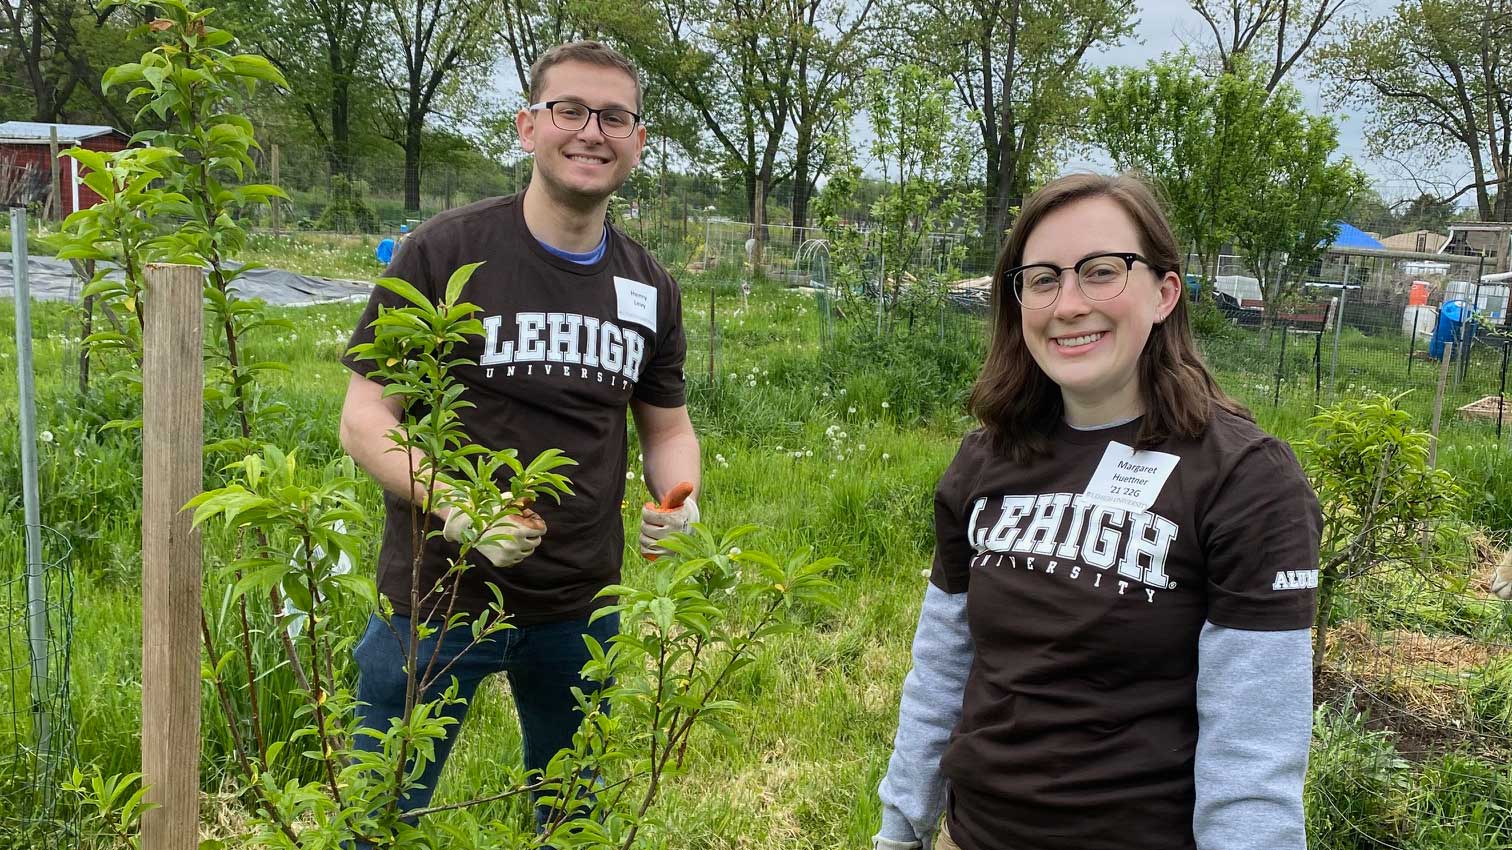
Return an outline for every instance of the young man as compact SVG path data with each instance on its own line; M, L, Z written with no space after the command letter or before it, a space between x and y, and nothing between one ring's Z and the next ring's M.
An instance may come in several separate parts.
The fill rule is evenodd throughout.
M471 569L462 574L456 609L482 613L494 599L489 584L498 586L514 627L468 652L451 668L465 700L493 673L506 673L520 718L526 769L541 769L570 741L581 720L571 688L592 689L578 674L587 657L584 634L604 643L619 630L616 616L588 623L599 589L619 581L624 540L620 512L627 481L626 408L635 416L648 486L658 498L680 481L699 482L699 447L685 407L683 368L685 348L678 286L646 250L606 223L607 204L639 161L646 137L638 75L627 59L603 44L585 41L560 45L541 56L532 68L530 102L515 119L522 146L535 159L529 188L517 196L487 200L436 216L411 234L387 272L437 299L453 270L482 260L462 298L479 306L487 335L457 353L472 364L454 372L465 386L460 418L471 440L494 451L514 447L525 462L546 448L559 448L579 464L565 469L576 495L536 504L545 531L519 525L512 516L490 524L503 538L470 552ZM386 435L400 424L401 405L365 376L365 365L349 358L343 361L352 371L341 421L342 446L383 486L387 516L378 565L378 587L395 608L394 630L407 637L411 617L432 617L434 610L410 611L411 504L423 501L423 489L412 486L409 460ZM376 615L355 650L366 726L383 729L403 711L406 681L404 648ZM444 532L423 542L421 589L430 589L460 553L456 541L469 522L465 514L442 507L428 515L429 529ZM698 519L696 503L690 498L678 512L644 514L640 538L643 553ZM426 807L459 727L455 726L404 807ZM402 303L385 290L375 289L351 342L370 342L379 307ZM439 649L439 670L472 639L466 629L451 630ZM435 652L433 638L420 644L422 664ZM452 709L460 723L466 705Z

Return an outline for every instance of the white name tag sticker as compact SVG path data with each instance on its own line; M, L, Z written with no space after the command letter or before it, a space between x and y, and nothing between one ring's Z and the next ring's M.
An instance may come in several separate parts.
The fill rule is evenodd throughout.
M657 301L657 291L653 286L637 281L616 276L614 280L617 296L617 312L619 320L637 323L647 327L652 333L656 333Z
M1109 506L1140 512L1149 510L1181 458L1171 454L1144 450L1138 451L1127 445L1114 441L1110 442L1084 493L1087 498Z

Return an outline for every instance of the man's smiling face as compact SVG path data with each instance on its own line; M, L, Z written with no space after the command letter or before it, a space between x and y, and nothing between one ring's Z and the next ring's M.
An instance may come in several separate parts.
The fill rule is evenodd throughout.
M549 109L521 110L515 119L523 148L534 156L534 174L553 198L573 206L594 205L616 192L639 162L646 135L644 124L637 126L628 138L614 138L603 134L597 114L581 129L573 132L556 127ZM638 111L635 81L618 69L569 60L549 67L538 102L573 100L594 109L615 108Z

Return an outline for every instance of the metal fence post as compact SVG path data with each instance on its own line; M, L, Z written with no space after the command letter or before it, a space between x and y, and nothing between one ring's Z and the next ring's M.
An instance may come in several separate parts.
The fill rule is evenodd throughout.
M1283 377L1286 348L1289 335L1287 322L1283 321L1280 327L1281 338L1280 351L1275 378L1275 387L1273 397L1273 406L1278 406L1280 388Z
M1343 318L1345 310L1347 290L1347 278L1340 286L1338 305L1338 312L1335 323L1335 336L1330 369L1330 401L1335 400L1337 392L1337 367L1339 358L1340 342L1342 331Z
M1318 403L1320 398L1321 384L1321 342L1323 333L1321 330L1315 334L1315 348L1313 360L1315 379L1314 396L1315 394L1315 407Z
M1413 310L1413 326L1410 337L1409 344L1409 353L1407 361L1407 375L1410 377L1412 373L1413 363L1415 352L1416 336L1421 309L1421 305L1414 305Z
M48 677L47 616L45 597L45 563L41 546L41 528L31 331L26 210L20 206L10 209L13 278L15 282L15 311L20 419L20 445L25 532L28 635L31 666L31 704L38 752L45 762L51 749L51 722L46 712L47 702L43 697Z
M1500 451L1503 424L1506 401L1506 382L1508 366L1509 351L1512 351L1512 341L1503 340L1502 345L1502 353L1498 393L1496 434L1498 451Z

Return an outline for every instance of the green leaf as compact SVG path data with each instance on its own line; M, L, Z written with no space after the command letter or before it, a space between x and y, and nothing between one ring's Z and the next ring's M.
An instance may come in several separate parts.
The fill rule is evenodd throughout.
M252 54L241 54L229 58L226 63L229 71L235 75L269 82L282 88L288 89L289 85L283 75L264 57Z
M103 76L101 82L102 93L108 93L111 87L123 83L129 83L141 78L142 65L138 63L126 63L108 69Z
M288 565L280 562L273 562L256 571L245 573L240 581L235 584L232 591L233 600L240 598L250 592L255 592L256 596L265 596L268 590L279 585L292 568Z
M446 304L455 304L460 298L462 289L483 262L464 264L452 273L447 283L445 300Z
M676 605L672 599L665 597L659 597L650 601L649 610L653 621L663 634L670 633L676 620L677 612Z
M395 293L428 313L434 311L435 307L431 302L414 287L408 283L398 278L383 277L376 280L375 284Z

